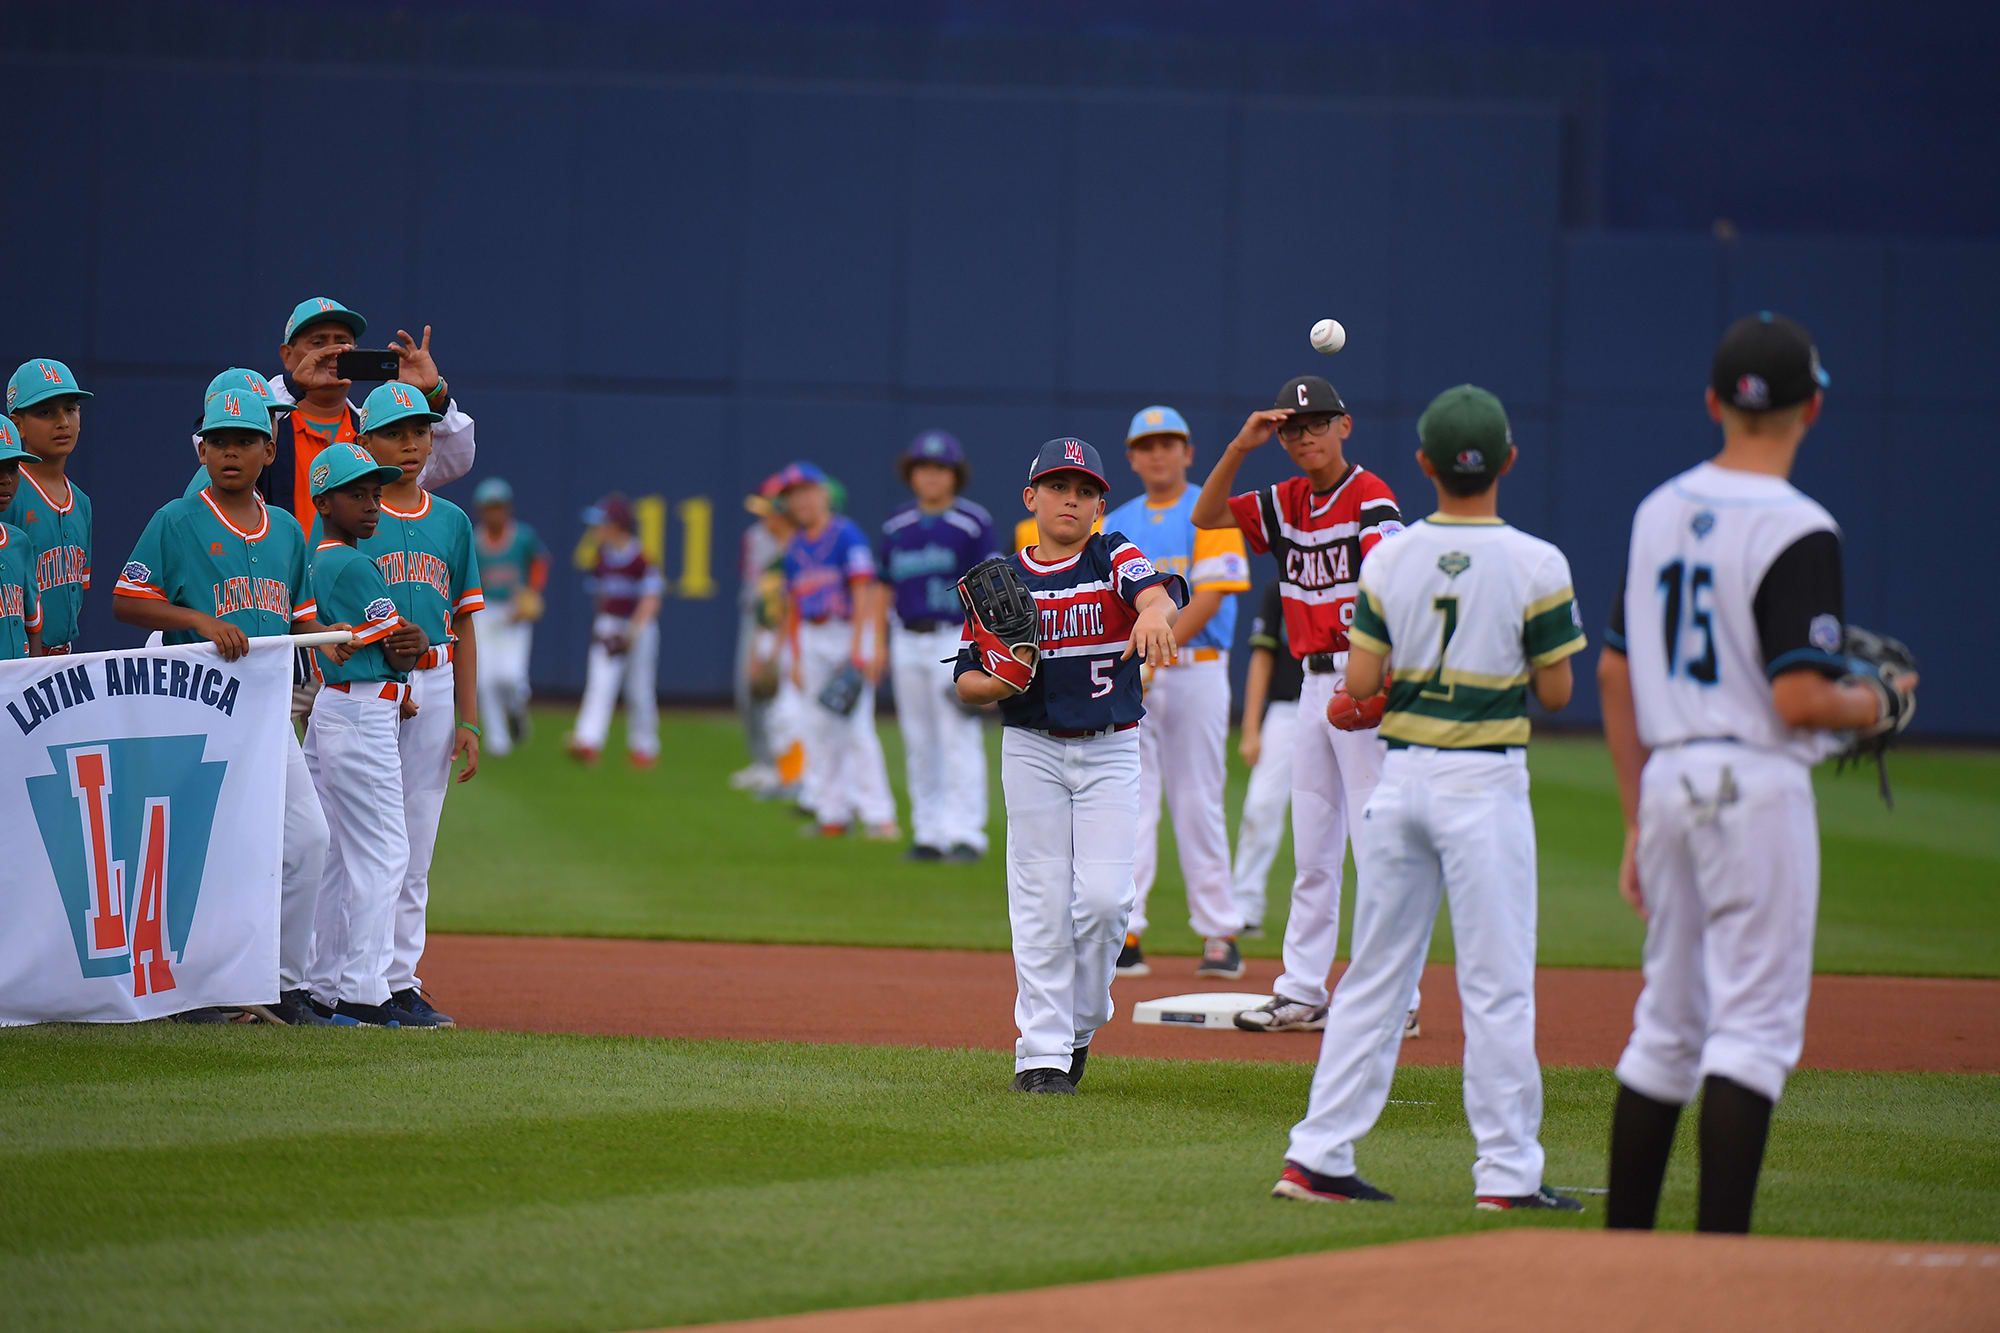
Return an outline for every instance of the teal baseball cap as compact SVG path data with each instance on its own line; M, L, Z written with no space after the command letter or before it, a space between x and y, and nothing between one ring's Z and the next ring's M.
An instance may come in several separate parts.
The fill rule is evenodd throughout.
M199 433L205 436L212 431L231 429L251 430L271 438L274 434L268 403L247 389L225 388L206 397Z
M1177 410L1163 405L1153 405L1142 409L1132 417L1126 438L1128 446L1136 439L1155 434L1176 434L1185 439L1191 438L1187 422Z
M230 391L253 395L264 400L267 407L272 413L290 413L296 405L279 401L268 380L256 371L243 367L233 367L218 374L211 380L204 393L205 403L219 393Z
M380 429L399 420L420 416L432 423L443 420L442 414L432 411L421 391L402 381L390 381L376 387L367 397L359 415L358 429L364 433Z
M490 505L510 505L513 501L513 491L508 482L498 477L491 477L482 481L474 492L475 507L484 507Z
M6 393L6 412L11 413L53 397L68 396L87 398L93 396L79 387L73 374L66 364L56 360L39 358L27 361L17 368L8 382Z
M11 422L5 416L0 416L0 463L25 461L40 462L40 458L25 451L22 447Z
M401 478L404 470L395 466L378 464L368 452L358 444L350 441L327 446L315 459L309 476L311 494L315 497L358 481L373 480L386 484Z
M283 341L289 343L300 329L311 324L329 320L345 324L358 339L367 328L367 322L360 314L329 298L315 297L299 302L286 322Z

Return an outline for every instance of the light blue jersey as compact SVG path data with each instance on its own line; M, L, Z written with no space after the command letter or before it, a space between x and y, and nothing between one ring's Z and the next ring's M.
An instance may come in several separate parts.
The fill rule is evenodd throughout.
M1246 548L1241 532L1236 528L1203 530L1194 526L1191 516L1199 491L1188 486L1177 500L1165 506L1154 506L1143 493L1109 512L1104 521L1105 530L1122 532L1158 570L1183 575L1193 595L1211 589L1225 594L1217 612L1183 648L1227 651L1233 641L1237 612L1235 595L1251 588Z

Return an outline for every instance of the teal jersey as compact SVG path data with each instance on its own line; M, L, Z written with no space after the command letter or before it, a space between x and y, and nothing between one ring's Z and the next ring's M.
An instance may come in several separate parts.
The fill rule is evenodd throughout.
M1215 614L1183 648L1228 650L1233 642L1237 611L1235 594L1250 590L1249 566L1243 535L1238 529L1197 529L1190 517L1199 491L1189 486L1173 504L1155 507L1143 493L1106 514L1103 530L1124 533L1156 569L1184 576L1192 594L1211 589L1225 594Z
M476 529L474 547L483 599L488 606L500 606L511 602L517 589L529 585L539 590L547 579L548 551L534 530L524 523L513 522L498 542L491 542L483 525Z
M91 506L88 497L71 480L68 505L58 507L23 466L15 499L0 515L0 520L21 530L34 557L37 586L44 618L42 633L45 646L71 645L77 638L84 592L89 587L91 556Z
M0 661L28 657L28 634L43 627L32 548L24 531L9 524L0 524Z
M297 521L289 513L260 504L261 526L253 532L239 528L224 515L205 487L192 498L178 499L159 509L144 529L116 584L116 595L160 600L222 619L255 638L290 634L295 621L312 619L314 611L307 581L306 541ZM165 632L166 644L203 643L202 636L186 629Z
M334 541L317 541L311 558L309 576L320 623L352 625L357 649L345 663L333 663L322 654L313 654L315 669L329 684L365 682L406 682L408 673L390 668L381 644L393 630L401 615L378 565L353 547Z
M451 616L461 611L477 611L483 607L479 566L474 550L472 523L462 509L449 501L424 492L418 509L404 514L383 503L376 535L360 543L357 550L376 562L400 615L421 627L433 647L449 641ZM316 519L313 536L316 550L321 530Z

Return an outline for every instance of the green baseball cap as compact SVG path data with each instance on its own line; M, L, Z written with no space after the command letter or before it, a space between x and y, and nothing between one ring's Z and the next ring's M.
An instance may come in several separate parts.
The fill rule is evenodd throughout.
M367 397L359 415L358 429L364 433L375 431L405 418L421 416L428 422L442 421L443 415L431 410L422 393L413 386L399 381L390 381L376 387Z
M41 458L25 451L22 447L11 422L4 416L0 416L0 463L25 461L40 462Z
M373 480L386 484L401 478L404 470L395 466L377 464L371 455L356 442L345 442L327 446L315 459L309 475L311 494L315 497L360 480Z
M1510 425L1500 400L1489 391L1467 384L1448 389L1436 396L1421 415L1417 426L1422 451L1441 477L1497 479L1513 446Z
M301 302L295 308L286 322L283 341L289 343L299 330L312 324L329 320L347 325L358 339L368 325L362 316L330 298L314 297Z
M81 389L69 367L60 361L39 358L24 362L14 372L8 383L6 391L6 412L11 413L53 397L70 396L88 398L93 395Z
M199 432L204 436L213 431L231 429L251 430L269 437L274 436L268 402L246 388L224 388L206 396Z

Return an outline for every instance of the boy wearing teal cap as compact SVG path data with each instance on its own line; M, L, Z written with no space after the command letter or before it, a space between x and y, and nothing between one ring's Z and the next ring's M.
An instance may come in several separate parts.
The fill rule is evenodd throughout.
M207 397L200 427L205 486L158 509L143 531L113 590L112 611L121 622L160 633L167 644L210 642L227 661L248 653L251 639L322 631L308 584L305 534L291 514L265 505L256 488L275 451L267 402L239 378ZM282 1024L313 1025L326 1021L312 1010L305 988L315 910L328 844L328 828L301 750L288 728L279 949L279 1002L261 1011ZM337 644L319 650L337 663L351 654L351 646Z
M473 494L479 522L474 546L487 613L481 617L478 682L481 714L495 730L484 738L486 753L498 756L508 754L516 741L525 738L528 725L529 665L534 622L540 618L549 569L548 552L533 528L514 517L512 488L500 477L488 477Z
M357 546L376 535L383 482L400 478L400 468L379 465L357 442L342 442L322 450L309 477L318 518L309 573L320 613L353 627L355 651L343 662L314 666L325 685L314 701L303 753L332 835L315 920L307 983L317 1013L338 1025L417 1026L419 1019L390 1005L388 979L397 896L409 863L398 733L409 692L408 673L430 647L422 628L401 616L383 573Z
M0 520L20 528L32 553L44 619L41 654L50 655L69 652L76 641L83 596L89 585L91 554L91 506L88 498L66 475L66 464L80 437L82 401L93 395L81 389L69 368L60 361L38 358L23 363L11 376L6 391L8 413L21 446L34 461L19 461L22 482L11 503L0 511Z
M0 523L0 660L39 656L42 618L31 550L26 534L11 525ZM22 449L10 421L0 416L0 511L11 505L20 482L21 463L40 461Z
M277 418L294 410L294 405L278 400L269 383L259 372L243 367L232 367L215 376L204 391L204 423L208 404L219 394L230 391L261 399L268 410L272 425L273 451L275 455L275 432ZM211 480L206 464L202 459L202 428L198 428L195 443L198 465L183 494L185 498L193 498L209 487Z

